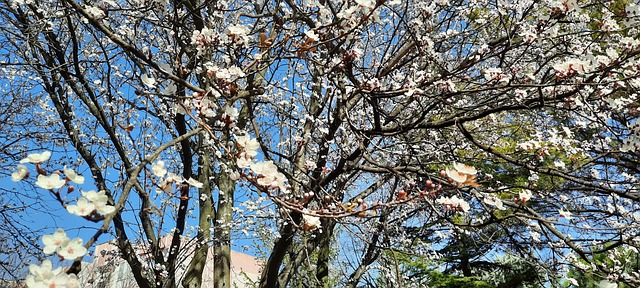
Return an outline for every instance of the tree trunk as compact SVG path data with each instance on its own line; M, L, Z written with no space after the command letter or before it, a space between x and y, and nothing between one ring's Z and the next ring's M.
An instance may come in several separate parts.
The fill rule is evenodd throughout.
M231 179L228 172L223 170L217 175L219 193L218 198L218 206L216 216L214 238L214 288L231 288L231 274L230 263L231 257L230 240L232 217L232 211L234 200L235 181ZM227 167L235 167L234 163L227 162Z
M209 245L208 241L210 237L211 219L211 215L214 215L212 200L212 186L210 182L211 168L210 154L206 153L203 153L200 164L201 172L199 180L204 185L200 190L201 195L206 195L206 198L199 197L199 229L197 237L197 247L188 269L182 282L182 286L185 288L200 288L202 284L203 271L205 267L206 263Z
M318 239L318 258L316 264L316 277L319 282L316 287L321 288L326 287L329 279L329 263L331 252L331 241L333 237L333 231L335 227L335 222L331 219L326 219L323 223L323 233L317 235Z

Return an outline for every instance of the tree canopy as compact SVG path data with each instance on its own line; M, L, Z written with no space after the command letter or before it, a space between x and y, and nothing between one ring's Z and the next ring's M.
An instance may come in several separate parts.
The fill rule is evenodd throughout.
M7 114L0 119L4 175L19 183L19 188L2 190L3 196L27 190L29 199L52 196L57 206L83 219L93 237L70 239L63 232L71 227L50 227L42 239L45 253L58 255L65 260L57 271L49 260L33 266L25 281L30 288L49 283L75 286L83 254L97 242L114 238L139 287L200 287L209 245L214 252L214 287L231 287L230 251L233 244L245 235L261 244L265 262L257 287L393 286L458 281L480 286L500 283L477 280L506 260L536 276L526 281L555 285L570 267L588 269L612 282L638 287L640 278L623 266L597 260L604 253L637 248L640 219L639 161L640 143L639 102L640 5L633 1L567 0L542 1L444 0L427 1L323 0L84 0L2 0L0 7L0 82ZM418 258L427 278L409 277L409 267ZM197 238L194 249L180 249L183 234ZM148 258L135 254L133 243L147 244ZM162 251L159 238L171 234L171 249ZM9 231L19 231L15 218L5 223ZM183 253L193 253L189 263L179 263Z

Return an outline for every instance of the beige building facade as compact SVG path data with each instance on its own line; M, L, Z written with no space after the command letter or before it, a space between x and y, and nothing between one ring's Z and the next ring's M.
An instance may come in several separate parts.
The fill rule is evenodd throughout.
M138 287L133 277L130 267L124 259L118 256L119 250L113 242L108 242L96 246L93 262L83 264L83 269L79 276L83 287L90 288L134 288ZM232 287L243 288L254 287L260 276L263 261L247 254L231 251L231 274ZM177 263L177 281L178 285L184 276L196 246L195 240L183 237L181 243L183 253L178 256ZM206 264L203 273L202 288L213 288L213 248L209 247ZM139 260L148 265L153 265L149 253L144 244L135 244ZM161 239L160 246L166 258L171 238L166 236Z

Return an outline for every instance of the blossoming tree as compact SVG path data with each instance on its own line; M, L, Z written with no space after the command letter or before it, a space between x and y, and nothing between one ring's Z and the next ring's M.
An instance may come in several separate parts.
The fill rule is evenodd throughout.
M388 256L398 251L433 260L435 270L450 242L484 248L473 257L461 252L456 272L468 277L482 259L508 253L531 259L539 268L562 272L568 265L594 270L613 282L638 283L638 275L625 273L623 267L605 267L590 259L618 247L638 246L638 150L640 146L638 58L638 5L629 1L568 0L548 1L293 1L197 1L16 1L2 0L3 82L41 100L30 127L58 133L38 144L72 155L67 161L54 154L44 167L44 154L23 153L31 167L16 167L14 180L35 182L41 191L49 191L67 211L99 225L98 233L86 241L68 240L58 232L43 240L46 251L67 259L80 256L78 243L88 249L104 234L112 231L139 287L200 287L208 245L214 246L214 287L230 287L230 248L238 229L272 237L258 287L285 287L297 281L320 288L331 281L350 288L383 274L391 286L409 281ZM31 269L30 286L58 282L71 287L76 278L63 276L48 261ZM177 274L182 235L192 229L199 243L184 275ZM148 244L149 259L135 254L131 242L141 239ZM173 231L170 248L165 254L159 246L159 236ZM65 273L76 274L82 267L78 257ZM79 175L77 167L87 167L89 175Z

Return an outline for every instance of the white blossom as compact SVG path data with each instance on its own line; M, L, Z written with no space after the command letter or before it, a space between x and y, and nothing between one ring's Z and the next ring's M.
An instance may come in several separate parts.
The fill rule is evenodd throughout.
M445 170L447 176L450 178L454 181L459 183L463 183L467 181L467 179L468 175L460 172L456 170L448 169Z
M58 228L54 234L49 235L45 235L42 237L42 241L45 246L42 251L46 254L51 254L56 252L61 247L65 246L70 240L67 236L63 229Z
M475 175L477 174L477 170L473 167L468 165L455 162L453 165L454 169L461 173L469 175Z
M96 206L85 198L83 197L82 197L78 200L76 205L67 205L66 209L69 213L80 216L87 216L91 214L95 209L96 211Z
M39 164L43 162L48 160L51 156L51 152L47 151L45 151L41 153L36 153L30 154L25 158L19 161L23 164L26 163L30 163Z
M85 5L85 9L90 16L95 19L101 19L105 17L105 14L103 10L97 7L93 6Z
M307 209L303 209L303 216L302 214L304 224L303 228L307 228L304 230L310 230L321 229L321 222L319 217L311 216L311 215L306 214L311 212Z
M63 171L66 177L71 181L77 184L84 184L85 178L81 175L77 174L74 170L70 169L67 169L66 165L65 167L64 165Z
M525 189L520 192L519 191L519 195L518 200L521 202L526 202L530 200L533 195L532 194L530 190Z
M260 147L258 140L247 135L241 135L239 136L235 136L236 141L239 146L243 148L243 152L249 157L255 157L258 153L257 151Z
M204 184L192 178L190 178L185 182L191 186L197 188L202 188Z
M467 202L462 199L461 199L454 195L455 196L447 197L442 197L437 199L436 202L442 204L446 208L452 210L456 210L454 211L461 210L467 213L470 209L470 205Z
M608 280L602 280L598 283L597 284L597 288L617 288L618 286L618 284L613 282L609 282Z
M30 274L26 276L25 283L28 288L76 288L81 286L79 280L75 274L66 274L61 267L54 269L51 261L47 259L43 261L41 265L30 264L29 268Z
M141 75L141 78L140 78L143 84L150 88L155 88L155 86L156 80L148 75L148 74L145 73Z
M228 118L232 121L236 121L235 120L239 115L238 109L234 107L229 106L225 106L223 114L223 118Z
M109 199L105 191L101 191L97 192L93 190L85 192L82 192L83 197L90 201L94 205L97 212L103 215L107 215L115 211L115 207L107 203Z
M22 180L28 177L29 173L26 166L22 165L18 165L17 167L17 171L12 173L11 175L12 179L12 181L17 182Z
M567 219L568 220L572 219L572 213L570 211L562 210L564 209L559 209L558 212L560 215L561 216Z
M315 41L319 41L320 39L318 35L313 31L315 30L309 30L304 33L304 34L309 38Z
M71 240L65 245L61 247L58 251L58 255L63 258L67 260L73 260L79 257L83 256L87 253L87 249L83 246L83 242L81 238L76 238Z
M62 187L66 184L66 181L60 178L60 175L55 173L49 176L39 175L38 174L37 180L34 184L44 189L58 189Z
M152 165L152 172L155 176L159 177L163 177L166 175L167 171L164 166L165 165L164 161L160 160L157 161L157 162Z
M500 198L499 198L495 196L486 196L483 201L487 204L495 207L500 210L506 210L506 208Z

